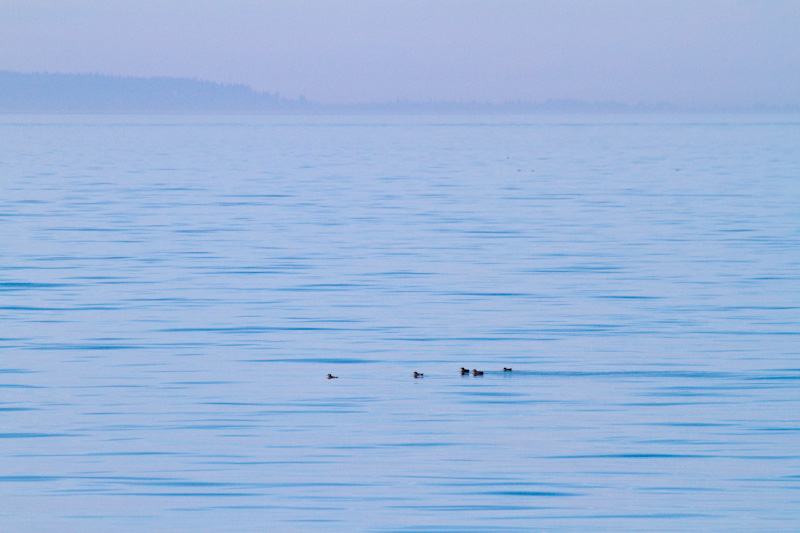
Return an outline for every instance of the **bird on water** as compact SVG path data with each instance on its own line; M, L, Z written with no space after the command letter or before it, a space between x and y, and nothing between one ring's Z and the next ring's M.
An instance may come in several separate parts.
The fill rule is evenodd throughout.
M327 379L338 379L338 376L333 376L332 374L328 373L327 375Z
M415 371L414 374L414 378L419 378L424 376L424 374Z
M461 375L465 375L470 373L469 369L462 367L461 368Z
M473 376L481 376L485 373L482 371L478 371L477 369L473 369Z
M504 372L511 372L512 370L512 368L508 367L509 368L505 367L503 368Z

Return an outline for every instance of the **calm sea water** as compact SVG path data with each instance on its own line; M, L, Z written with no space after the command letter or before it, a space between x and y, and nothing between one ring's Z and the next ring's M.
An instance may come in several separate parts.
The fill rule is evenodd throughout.
M6 116L0 120L0 527L4 531L290 531L799 530L800 512L800 116L290 117ZM460 366L484 370L484 376L461 376Z

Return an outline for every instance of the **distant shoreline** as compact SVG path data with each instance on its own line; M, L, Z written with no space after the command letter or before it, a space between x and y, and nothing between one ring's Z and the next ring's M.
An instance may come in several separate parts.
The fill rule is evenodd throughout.
M690 109L667 103L630 105L617 102L587 102L576 100L548 100L540 103L520 101L499 103L475 102L424 102L402 101L344 104L322 104L309 101L304 98L290 99L275 93L258 92L246 85L226 84L193 79L162 77L149 78L114 76L92 74L27 73L0 71L0 114L96 114L235 115L394 115L477 115L640 114L735 113L740 114L783 114L800 113L800 106L765 106L702 108Z

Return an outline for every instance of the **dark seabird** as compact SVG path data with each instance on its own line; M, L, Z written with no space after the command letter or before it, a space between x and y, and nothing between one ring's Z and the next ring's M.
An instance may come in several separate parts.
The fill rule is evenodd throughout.
M469 369L462 367L461 368L461 373L462 375L469 374Z
M424 374L415 371L414 374L414 378L419 378L424 376Z
M338 379L338 376L333 376L333 375L329 373L328 375L327 373L327 378L330 379Z
M473 369L473 376L481 376L485 373L482 371L478 371L477 369Z
M512 370L512 368L508 367L510 368L505 367L503 368L504 372L511 372Z

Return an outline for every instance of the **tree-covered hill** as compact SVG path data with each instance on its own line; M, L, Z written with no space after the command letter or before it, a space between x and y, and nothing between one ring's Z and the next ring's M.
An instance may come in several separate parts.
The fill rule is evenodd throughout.
M0 71L0 112L7 113L228 113L299 111L310 107L304 99L294 100L285 99L276 94L258 92L245 85L233 85L188 79L163 77L145 78L81 74L23 73Z

